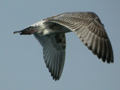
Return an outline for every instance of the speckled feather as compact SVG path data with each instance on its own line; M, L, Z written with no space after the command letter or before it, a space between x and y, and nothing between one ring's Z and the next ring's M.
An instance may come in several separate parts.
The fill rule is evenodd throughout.
M113 56L113 52L111 44L107 34L105 30L104 26L97 15L95 13L91 12L75 12L73 13L66 13L60 14L56 16L50 17L46 19L45 19L48 24L48 22L51 23L56 23L61 25L76 33L76 34L80 39L91 51L105 62L105 61L109 63L114 61L113 58L114 60Z
M43 47L43 55L46 65L54 80L59 80L63 71L64 64L65 60L65 54L66 42L65 33L72 32L76 33L76 34L85 45L90 50L99 58L104 62L110 63L114 62L113 52L112 48L111 43L105 30L104 26L99 18L95 13L91 12L66 12L68 13L63 13L55 16L49 17L40 21L21 31L17 31L13 33L19 33L22 35L27 35L34 34L35 38L36 37Z

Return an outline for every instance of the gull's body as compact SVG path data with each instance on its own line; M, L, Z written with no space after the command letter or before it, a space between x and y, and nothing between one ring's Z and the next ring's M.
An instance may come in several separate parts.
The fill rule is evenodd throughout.
M53 79L58 80L60 77L63 70L65 59L65 54L66 42L65 33L70 32L75 32L76 34L80 39L91 51L105 62L109 63L113 62L113 52L111 44L103 25L100 20L98 16L94 13L90 12L70 12L68 13L63 13L56 16L50 17L42 20L21 31L13 32L15 33L19 32L21 35L25 35L34 34L35 38L36 37L43 47L43 55L46 65L51 73L51 74L53 77Z

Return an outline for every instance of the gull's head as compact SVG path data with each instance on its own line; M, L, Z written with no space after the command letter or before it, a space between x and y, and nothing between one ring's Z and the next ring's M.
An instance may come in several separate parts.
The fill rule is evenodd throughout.
M42 20L38 22L33 24L22 30L13 32L14 34L19 33L21 35L30 35L36 33L41 33L42 31L45 27L44 23L43 25L44 21L43 22Z
M37 32L37 28L36 30L35 27L30 26L22 30L13 32L14 34L19 33L21 35L29 35L33 34Z

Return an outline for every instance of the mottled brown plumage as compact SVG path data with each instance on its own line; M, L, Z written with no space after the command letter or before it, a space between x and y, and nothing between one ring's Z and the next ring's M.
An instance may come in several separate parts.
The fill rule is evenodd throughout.
M93 52L93 54L97 55L97 57L101 59L103 62L112 63L114 60L112 47L110 41L106 32L104 26L99 18L95 13L91 12L70 12L66 13L63 13L55 16L49 17L38 22L25 29L21 31L17 31L18 33L23 34L34 34L35 38L36 37L43 47L43 55L46 65L48 68L54 80L59 80L63 70L65 59L65 54L66 42L65 33L70 32L74 32L87 47L89 49Z
M81 40L91 51L105 62L105 61L109 63L112 62L113 62L113 52L111 44L107 34L105 30L104 26L101 22L99 18L95 13L89 12L77 12L73 13L65 13L52 17L46 19L46 22L55 23L59 24L69 29L77 34L77 35Z

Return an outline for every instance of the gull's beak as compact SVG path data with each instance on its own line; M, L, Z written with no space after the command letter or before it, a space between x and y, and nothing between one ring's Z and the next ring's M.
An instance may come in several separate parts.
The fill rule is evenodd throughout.
M14 34L23 32L21 31L16 31L14 32L12 33Z
M18 33L21 35L30 35L35 33L36 32L38 31L34 29L36 28L30 27L27 28L23 30L19 31L12 32L15 34Z

